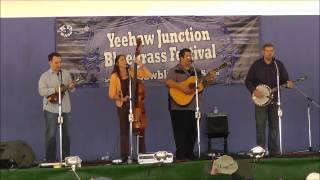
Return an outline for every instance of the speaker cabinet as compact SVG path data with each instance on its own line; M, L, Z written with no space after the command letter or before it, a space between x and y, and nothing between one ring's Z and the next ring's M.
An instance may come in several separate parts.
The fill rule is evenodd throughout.
M215 137L223 137L228 135L229 134L228 129L228 117L226 114L220 113L207 113L207 119L206 117L207 123L207 133L210 138L210 136Z
M211 139L214 138L224 138L224 153L227 154L228 152L228 143L227 138L229 134L228 127L228 117L226 114L220 113L207 113L207 127L208 145L208 152L211 152Z
M33 151L31 147L25 142L21 140L18 140L14 141L0 142L0 158L1 162L10 162L17 165L17 167L21 168L26 167L31 167L35 159L35 156Z

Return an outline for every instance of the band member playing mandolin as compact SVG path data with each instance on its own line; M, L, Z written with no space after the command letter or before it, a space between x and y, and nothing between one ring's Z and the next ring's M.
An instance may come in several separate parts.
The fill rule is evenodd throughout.
M169 70L168 75L166 81L167 86L169 89L169 108L172 124L174 136L176 147L176 160L178 161L191 160L195 158L193 151L197 132L196 128L195 109L195 97L194 99L195 87L190 85L192 84L194 85L195 80L191 83L185 83L188 79L194 77L195 73L191 65L192 57L191 49L185 48L179 51L179 56L180 62L175 66ZM208 81L213 81L216 73L209 73L210 75L205 78L201 77L201 73L199 69L196 69L198 75L200 79ZM181 98L181 104L179 100L173 97L175 93L170 92L181 92L181 95L176 95L180 98L182 94L187 96L183 98ZM185 103L184 100L188 98L190 95L190 102Z
M246 86L252 95L253 99L256 103L255 108L256 130L256 139L257 145L262 147L266 149L265 132L267 121L269 130L268 135L268 151L271 156L279 154L279 148L277 143L278 133L278 126L277 99L277 91L267 95L265 91L262 90L261 85L269 89L277 87L277 72L276 67L274 61L278 65L279 73L280 85L285 84L289 88L293 88L293 82L289 80L289 77L286 69L282 62L274 58L274 52L275 54L274 46L270 43L265 43L262 50L263 57L253 63L248 72L245 82ZM265 98L267 100L264 102L272 102L270 103L257 103L262 102Z
M121 153L121 157L124 162L127 160L129 153L129 121L128 117L129 113L129 75L133 78L133 67L128 68L127 62L124 55L118 55L115 59L115 64L111 75L109 87L109 97L114 100L116 105L120 124L120 135ZM147 79L151 76L151 72L143 65L139 59L140 56L136 56L135 62L138 64L137 76L139 78ZM143 132L139 141L139 150L143 154L145 151L144 130L139 130ZM138 120L144 115L138 114L140 115L134 114L134 121ZM138 111L141 113L141 109L138 110L134 109L134 113ZM134 123L133 128L136 127Z
M69 92L75 92L75 84L72 80L70 73L66 70L61 68L61 54L54 52L50 54L49 53L48 57L50 69L43 73L40 78L39 83L39 93L43 98L43 108L45 120L45 125L46 129L45 131L46 161L51 162L56 162L56 138L58 123L59 107L58 103L59 85L62 92L62 118L63 116L62 130L63 134L62 139L63 159L70 155L70 142L68 130L69 116L71 109L71 104L69 94Z

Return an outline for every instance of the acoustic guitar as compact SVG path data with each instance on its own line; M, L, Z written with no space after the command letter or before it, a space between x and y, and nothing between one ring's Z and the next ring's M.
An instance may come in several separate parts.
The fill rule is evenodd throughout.
M185 94L184 92L179 89L173 88L169 88L169 92L170 96L178 105L185 106L189 104L192 100L195 95L195 87L196 77L194 76L190 76L190 77L183 81L178 83L180 83L183 84L194 90L194 92L189 94ZM213 73L217 74L219 71L227 66L227 62L225 62L222 64L217 68L212 69L205 77L203 82L199 82L198 85L198 89L199 93L203 91L204 87L205 87L208 85L209 81L207 80L212 73Z

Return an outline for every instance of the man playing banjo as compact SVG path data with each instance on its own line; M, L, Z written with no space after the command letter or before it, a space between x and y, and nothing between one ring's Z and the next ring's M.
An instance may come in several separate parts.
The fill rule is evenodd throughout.
M262 49L263 57L253 63L248 72L245 82L246 86L252 95L255 105L256 132L256 137L257 145L262 147L266 150L265 134L266 124L268 120L268 149L271 156L278 154L279 150L277 142L278 134L278 126L277 99L277 91L274 92L270 89L277 87L277 76L276 63L278 67L279 73L280 85L286 84L288 88L293 88L293 82L289 80L289 77L287 71L282 63L274 58L274 46L270 43L265 43Z

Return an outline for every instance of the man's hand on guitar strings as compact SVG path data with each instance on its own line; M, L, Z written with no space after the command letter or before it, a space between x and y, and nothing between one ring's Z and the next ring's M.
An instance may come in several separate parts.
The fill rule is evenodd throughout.
M182 84L178 85L180 86L180 90L184 92L186 94L191 94L195 91L194 90L189 88L187 85Z

